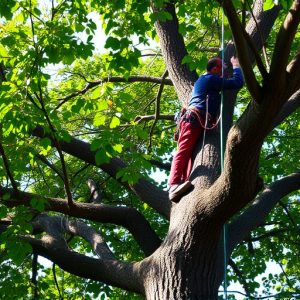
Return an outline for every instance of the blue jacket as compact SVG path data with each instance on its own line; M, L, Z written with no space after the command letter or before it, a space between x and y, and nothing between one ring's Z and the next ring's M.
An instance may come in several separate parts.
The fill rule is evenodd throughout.
M206 112L206 99L208 99L208 111L210 115L214 118L216 117L219 111L221 100L221 90L230 89L240 89L244 83L243 76L242 72L240 68L233 68L233 77L226 79L213 74L208 73L201 75L195 83L192 93L192 96L188 106L189 108L193 107Z

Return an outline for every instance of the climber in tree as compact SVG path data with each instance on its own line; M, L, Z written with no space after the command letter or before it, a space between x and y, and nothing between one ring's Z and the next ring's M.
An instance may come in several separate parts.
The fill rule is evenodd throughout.
M178 121L178 143L177 150L173 158L169 180L170 189L169 190L169 199L174 202L178 202L183 195L192 188L192 183L188 180L192 167L191 156L198 139L202 136L204 131L208 124L213 124L209 128L216 126L220 108L221 98L221 91L227 89L239 89L244 85L243 76L237 57L232 57L231 61L233 68L233 75L229 78L222 78L222 72L226 67L220 58L216 57L209 60L206 67L207 72L199 77L195 83L187 109L182 111Z

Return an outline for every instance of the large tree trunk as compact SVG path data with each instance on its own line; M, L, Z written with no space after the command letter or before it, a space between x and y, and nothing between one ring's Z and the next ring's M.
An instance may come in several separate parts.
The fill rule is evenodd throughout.
M246 162L238 159L242 156L231 152L235 148L242 152L243 144L236 147L242 137L249 134L243 131L243 123L238 127L231 131L231 140L228 144L227 155L232 164L221 178L217 179L220 173L220 135L219 130L207 131L204 141L200 140L194 152L194 166L190 177L195 187L193 191L172 208L170 219L170 226L168 234L163 243L153 255L143 261L144 284L146 298L155 300L178 299L185 300L198 299L213 300L218 298L218 289L222 282L224 273L224 253L222 229L225 221L255 197L259 187L257 177L259 151L261 144L262 138L256 141L256 145L248 155L252 157ZM177 19L173 5L169 4L164 8L173 15L173 20L165 22L157 22L156 26L159 37L164 58L170 75L180 100L186 105L192 88L191 82L195 81L195 73L189 71L181 63L182 59L186 53L183 43L183 39L177 31L176 35L170 28L176 28ZM262 10L263 1L258 0L255 6L254 13L257 18L256 23L252 18L246 29L260 50L273 25L279 11L278 7L266 12ZM224 131L226 136L231 126L237 92L226 92L224 101L226 105L224 117ZM230 43L226 49L225 58L229 59L235 52L234 44ZM251 105L250 109L251 123L259 114ZM229 186L228 181L238 183L234 186ZM229 176L232 167L237 171ZM180 81L175 77L180 73ZM240 164L240 168L236 168L236 164ZM245 173L249 174L246 179ZM172 54L176 48L176 53Z
M221 248L219 244L221 229L221 225L204 220L205 216L201 215L195 214L196 208L192 201L187 200L187 202L179 204L173 211L168 235L159 249L151 256L144 261L145 290L146 298L151 300L178 299L184 300L203 299L217 299L218 289L222 280Z

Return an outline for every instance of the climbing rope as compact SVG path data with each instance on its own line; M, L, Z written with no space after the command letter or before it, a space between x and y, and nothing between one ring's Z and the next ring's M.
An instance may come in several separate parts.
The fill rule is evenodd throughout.
M223 88L221 91L221 96L220 117L220 148L221 168L221 172L223 172L224 168L224 137L223 126L224 128L223 119L223 103L224 97ZM227 300L227 288L228 284L227 279L227 224L225 223L223 227L223 244L224 266L224 299ZM222 69L222 79L224 76L224 12L222 8L222 16L221 37L221 49Z

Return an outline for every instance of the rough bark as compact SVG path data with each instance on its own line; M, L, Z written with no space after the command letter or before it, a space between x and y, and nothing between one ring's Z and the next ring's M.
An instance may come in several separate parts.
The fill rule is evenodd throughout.
M98 222L116 224L125 227L131 233L147 256L154 252L161 243L161 241L153 230L148 222L142 214L133 208L125 207L119 207L101 204L81 203L74 202L74 205L70 208L65 199L49 198L44 197L43 200L46 201L45 208L46 211L53 211L65 214L70 216ZM41 196L33 194L22 192L15 193L12 189L7 189L0 186L0 197L6 194L10 194L10 200L5 202L6 207L13 207L21 205L30 206L31 199L36 198L41 199ZM139 223L139 227L135 225Z
M170 77L172 81L179 99L183 104L187 104L190 96L193 85L197 78L196 73L189 70L187 65L182 63L184 56L188 54L184 45L184 41L182 36L179 32L179 26L177 16L175 12L175 5L171 2L167 3L163 9L169 13L172 17L172 19L165 22L159 21L156 22L155 25L157 33L160 39L160 43L163 57L169 73L169 77ZM154 11L160 10L154 6Z

